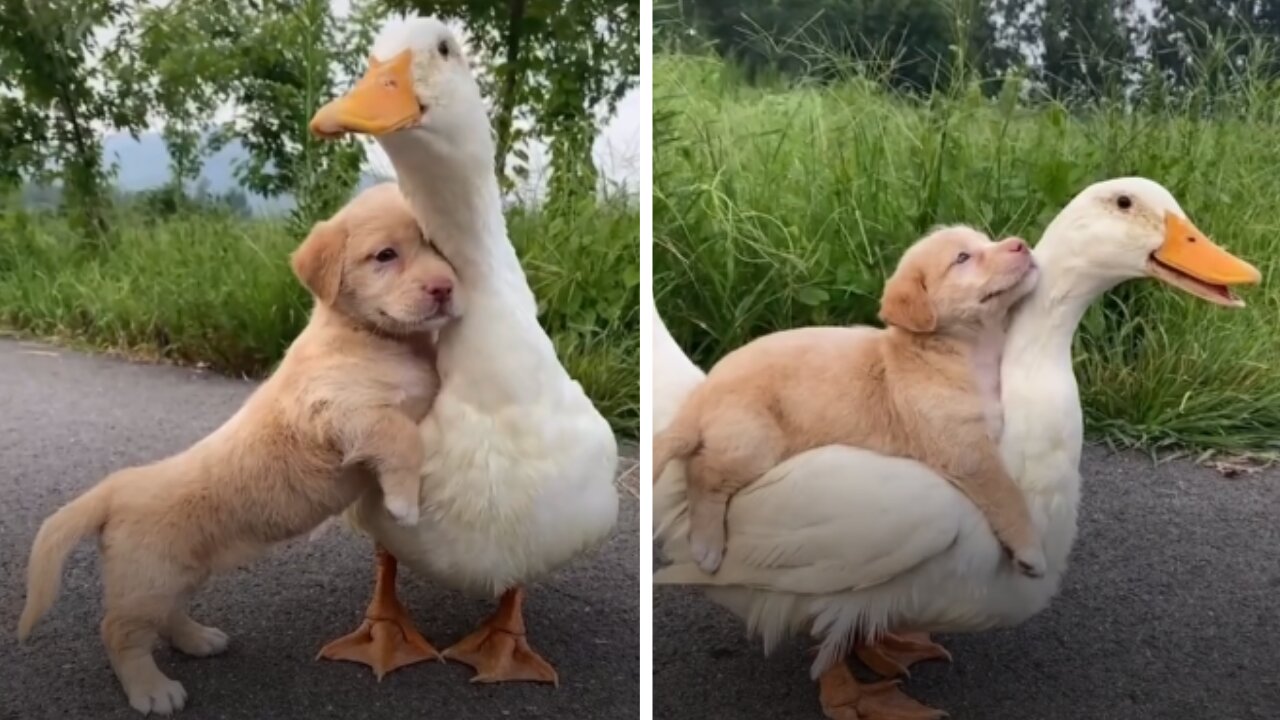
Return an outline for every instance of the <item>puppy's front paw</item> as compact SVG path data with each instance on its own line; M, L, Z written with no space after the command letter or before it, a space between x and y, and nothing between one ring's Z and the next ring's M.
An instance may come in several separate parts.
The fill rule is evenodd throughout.
M1042 550L1038 547L1032 547L1013 553L1013 559L1019 571L1024 575L1031 578L1041 578L1045 575L1047 568L1047 561Z
M417 504L404 498L391 496L384 497L384 506L394 519L402 526L412 526L418 523L419 517L419 508Z
M691 540L690 550L695 561L702 571L709 574L714 574L719 568L723 560L723 543L719 544L701 537L693 536Z
M162 675L159 675L150 682L140 683L126 689L130 705L136 710L145 714L154 713L167 716L183 708L187 695L183 685Z
M172 639L172 645L185 654L197 657L205 657L215 655L224 651L229 643L229 638L226 633L216 628L197 625L193 623L194 627L189 628L180 633L175 633Z

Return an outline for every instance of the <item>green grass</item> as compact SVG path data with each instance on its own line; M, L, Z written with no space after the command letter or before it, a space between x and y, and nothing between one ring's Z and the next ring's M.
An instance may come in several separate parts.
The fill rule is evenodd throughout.
M120 217L109 249L97 250L80 241L59 217L0 212L0 326L34 335L142 356L186 363L203 363L221 372L261 377L270 371L305 322L311 301L289 270L286 258L299 241L281 221L238 219L209 214L159 221L136 216ZM620 434L634 438L638 433L638 213L624 202L585 202L574 207L540 211L515 210L509 215L510 231L541 307L541 321L551 334L571 375L579 380Z
M1025 106L1012 91L993 101L964 90L920 100L901 99L857 78L830 85L746 85L732 66L708 57L661 55L655 58L654 289L658 306L676 338L705 368L727 351L762 333L809 324L873 322L882 284L903 248L935 222L968 222L997 235L1019 234L1033 241L1061 207L1090 181L1139 174L1164 183L1203 231L1261 268L1264 284L1245 291L1248 309L1226 311L1149 281L1125 285L1090 311L1076 340L1076 365L1089 432L1095 439L1152 449L1207 450L1272 454L1280 451L1280 142L1280 86L1248 82L1216 100L1216 114L1204 112L1204 96L1157 110L1128 111L1104 103L1084 113L1053 105Z

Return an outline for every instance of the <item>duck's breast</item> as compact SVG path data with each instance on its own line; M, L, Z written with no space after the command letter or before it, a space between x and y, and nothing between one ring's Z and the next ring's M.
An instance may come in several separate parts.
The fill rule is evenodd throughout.
M617 444L609 426L574 382L575 393L566 394L563 402L482 412L456 395L442 391L421 429L428 456L423 471L420 523L409 528L398 525L382 509L377 498L365 497L357 521L404 563L455 588L477 594L495 594L517 584L530 582L556 569L605 540L617 521L618 499L614 478L617 464Z

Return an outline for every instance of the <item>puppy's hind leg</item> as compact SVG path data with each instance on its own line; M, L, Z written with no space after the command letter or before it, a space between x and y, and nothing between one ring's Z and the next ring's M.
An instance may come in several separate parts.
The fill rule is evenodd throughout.
M101 626L103 640L112 666L132 707L145 714L152 713L166 715L182 708L188 695L182 685L164 675L155 664L152 652L162 630L167 628L178 598L185 594L183 584L176 574L169 574L153 566L141 573L135 570L146 565L151 558L131 558L123 561L105 557L106 613Z
M689 460L687 468L690 521L689 538L691 555L700 568L707 573L715 573L722 563L726 544L726 523L728 494L722 491L724 480L722 474L698 455Z
M202 625L191 618L183 607L179 606L172 611L162 634L169 639L172 646L185 654L197 657L206 657L219 654L227 648L229 641L227 634L216 628Z
M719 569L726 551L727 521L727 507L732 496L765 473L780 461L784 452L784 442L780 431L771 418L743 410L732 414L726 413L703 419L703 448L690 459L688 466L690 511L690 552L703 572L714 573Z
M187 695L181 683L170 679L159 670L151 653L159 635L158 629L165 620L165 612L146 612L136 606L132 608L112 608L108 610L102 624L102 632L111 665L132 707L145 714L154 713L168 715L184 706Z

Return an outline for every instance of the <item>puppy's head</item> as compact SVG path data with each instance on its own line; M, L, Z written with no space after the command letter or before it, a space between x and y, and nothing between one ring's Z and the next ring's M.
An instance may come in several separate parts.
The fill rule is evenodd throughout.
M909 248L903 256L895 272L886 283L879 316L885 323L911 332L926 333L981 326L1003 321L1010 308L1033 288L1036 278L1035 265L1026 242L1014 236L994 243L983 233L965 226L953 226L935 230Z
M396 185L388 183L365 190L329 220L318 223L292 257L293 271L318 301L364 325L398 335L435 330L463 313L456 274L445 258L426 240L409 206Z

